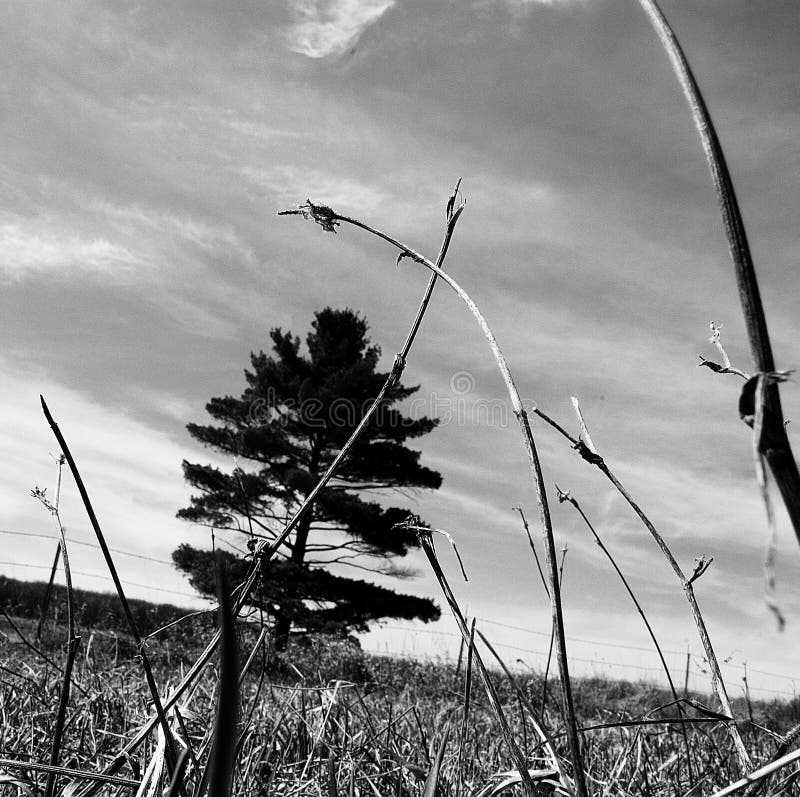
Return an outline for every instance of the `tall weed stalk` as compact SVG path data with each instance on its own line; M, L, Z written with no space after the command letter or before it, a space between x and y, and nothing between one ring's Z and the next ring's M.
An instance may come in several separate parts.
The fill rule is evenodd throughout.
M73 582L64 526L60 518L59 507L61 480L64 457L58 459L58 477L55 502L51 503L46 497L44 490L35 489L31 492L45 507L55 520L59 537L59 550L63 564L66 589L67 637L67 654L63 674L63 679L52 737L49 764L51 768L47 775L45 790L45 797L53 797L55 790L58 765L65 728L66 716L69 704L70 690L73 669L81 638L76 632Z
M577 797L587 797L567 656L556 554L548 500L539 458L527 414L506 360L492 331L476 304L461 286L435 264L411 248L389 235L361 221L338 213L326 206L313 204L310 200L294 209L283 211L278 215L298 215L314 221L329 232L335 232L336 226L346 222L378 237L400 250L398 260L407 257L420 264L445 281L463 301L474 317L486 338L507 389L514 414L517 419L528 458L540 513L550 585L551 604L557 647L562 699L574 772Z
M395 357L394 365L384 384L359 424L322 477L275 541L260 541L254 552L253 562L245 581L236 588L237 597L233 607L233 616L237 617L259 577L263 567L271 558L287 538L330 480L364 431L383 401L387 391L399 380L405 367L406 361L427 308L436 282L437 273L433 273L430 278L411 327L401 350ZM457 204L460 179L447 203L445 233L436 261L438 270L442 267L458 220L464 208L463 202ZM220 631L216 631L201 654L173 692L168 702L172 706L194 681L210 659L220 639ZM131 741L127 743L105 770L107 774L114 774L126 763L128 755L144 741L160 719L160 715L147 721ZM99 788L92 783L76 797L91 797Z
M586 425L577 400L573 396L572 401L583 435L576 440L561 426L539 409L534 410L535 414L547 422L571 443L573 448L588 462L598 468L614 486L637 515L656 543L678 579L686 597L711 671L713 688L727 719L727 729L735 748L741 769L746 772L752 768L750 757L745 747L735 721L734 715L721 672L705 623L694 593L693 584L707 568L708 562L700 563L691 577L687 578L661 534L611 470L601 455L597 452Z
M742 215L726 159L708 108L692 70L674 31L655 0L638 0L649 19L670 61L689 106L709 165L734 267L738 291L753 360L759 373L768 374L776 370L762 301ZM778 387L771 382L766 389L765 403L768 410L768 426L765 437L771 442L761 450L772 471L800 544L800 474L786 433Z
M40 396L43 412L57 440L75 481L116 589L131 635L134 639L159 722L163 731L167 766L171 775L174 771L177 758L171 730L163 706L146 649L131 610L115 565L92 505L89 495L68 445L58 425L54 420L44 398ZM67 551L64 547L62 555Z

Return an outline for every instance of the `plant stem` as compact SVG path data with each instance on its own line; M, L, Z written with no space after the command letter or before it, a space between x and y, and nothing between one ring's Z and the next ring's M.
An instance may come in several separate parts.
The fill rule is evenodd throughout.
M39 642L52 593L54 581L61 552L61 546L59 542L56 547L49 579L42 602L40 609L40 616L37 624L36 635L37 642ZM62 454L58 459L57 484L54 505L57 510L59 505L63 466L65 460Z
M154 705L164 733L166 749L166 760L171 775L174 771L176 756L172 734L167 720L145 647L126 597L114 563L98 521L85 486L74 459L63 435L53 418L43 397L40 396L43 411L65 457L77 486L113 581L131 633L134 639Z
M624 575L610 552L602 541L594 527L575 498L569 494L559 491L559 501L567 501L575 508L592 534L597 544L614 569L635 606L642 620L653 643L665 674L671 692L679 712L683 717L684 711L682 706L668 666L659 643L652 627L642 607ZM682 724L681 729L685 746L688 777L691 783L694 779L691 763L691 753L686 727Z
M407 356L412 346L430 299L437 277L445 274L441 270L455 227L464 207L463 203L448 214L445 236L440 248L436 265L427 286L416 315L401 351L396 354L394 363L389 376L359 424L314 488L308 495L300 507L271 547L282 545L286 540L335 473L367 426L387 393L399 380L405 367ZM459 179L456 186L448 208L452 208L460 183ZM255 560L260 552L267 547L265 543L261 543L261 547L256 549Z
M672 28L655 0L639 0L668 55L689 106L707 159L721 212L735 273L738 291L753 360L759 373L768 373L775 370L767 324L746 232L734 187L721 144L703 96L686 57ZM770 447L763 452L776 480L799 542L800 538L800 474L785 430L778 386L771 383L767 389L766 402L770 418L769 427Z
M50 511L57 525L59 536L59 548L64 567L66 590L67 623L68 629L67 654L52 741L49 764L53 768L58 766L61 747L70 695L71 677L81 638L76 633L74 611L74 595L70 563L67 548L65 531L59 515L59 506L62 469L64 460L63 456L59 458L58 483L54 505L50 505L45 501L43 492L40 497ZM47 776L45 788L45 797L54 797L57 773L52 769Z
M364 430L381 403L386 392L399 378L430 300L437 275L433 274L428 283L410 331L400 352L396 355L395 364L385 383L360 423L326 472L287 525L279 538L272 542L261 541L254 552L252 566L244 582L237 588L239 593L233 608L233 617L238 616L259 576L264 565L283 543L330 479ZM167 701L167 707L172 706L190 685L210 659L220 639L220 632L216 631L209 643ZM463 209L463 203L455 207L459 181L448 205L446 230L437 259L438 268L443 265L455 227ZM158 721L157 717L149 720L106 768L105 772L114 774L126 763L127 755L141 744ZM91 797L98 789L90 786L75 797Z
M735 723L734 716L721 673L704 621L695 597L691 581L687 579L664 539L649 519L613 473L594 447L582 416L577 400L573 398L573 402L585 439L575 439L558 424L537 408L533 412L548 423L567 439L586 461L594 465L605 475L634 511L654 539L679 581L686 596L712 675L712 686L724 711L730 719L726 726L735 748L742 769L747 772L751 767L750 759Z
M460 797L463 788L462 777L462 768L464 749L469 726L468 721L469 717L472 682L472 672L475 629L476 620L473 618L470 625L469 641L467 645L467 656L465 668L464 687L464 701L460 728L456 770L458 778L456 786L456 796Z
M527 763L512 733L494 686L491 681L479 652L473 647L472 654L490 704L500 725L502 734L512 756L526 790L531 797L535 797L537 791L528 771ZM457 624L458 628L465 643L469 644L470 636L464 617L438 561L429 530L418 531L422 548L429 562Z
M564 778L565 774L559 758L556 753L551 739L544 729L542 718L538 716L532 704L500 656L482 632L478 630L478 635L499 664L515 692L521 704L527 709L535 730L553 768Z
M223 560L219 560L217 574L217 591L220 608L218 615L221 638L220 649L220 671L215 724L211 751L208 766L210 772L209 785L209 797L230 797L236 758L236 733L239 710L239 660L234 617L232 610L229 584Z
M51 599L55 577L56 575L61 553L61 548L60 543L57 543L48 582L45 591L40 608L40 616L37 624L36 633L37 642L40 642L42 630Z
M734 714L722 676L721 670L691 583L686 577L660 534L604 462L600 469L614 485L637 514L661 548L680 582L687 599L712 675L712 685L724 711L732 720L726 725L735 747L743 771L749 771L751 764L750 758L734 720Z
M311 217L329 231L332 224L344 222L360 228L384 240L400 250L405 255L427 268L446 282L457 294L468 307L486 337L507 388L514 414L518 421L533 476L546 550L550 582L551 605L555 628L562 695L566 723L569 731L569 742L576 783L577 797L586 797L586 789L566 652L556 555L548 503L540 462L530 427L529 420L506 360L492 331L475 303L459 284L435 264L414 250L387 234L356 219L339 214L329 208L309 203L281 213Z

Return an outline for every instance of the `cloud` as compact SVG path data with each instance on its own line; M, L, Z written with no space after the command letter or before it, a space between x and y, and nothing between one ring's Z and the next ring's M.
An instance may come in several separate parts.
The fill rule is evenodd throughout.
M308 198L331 206L338 210L343 209L356 213L371 213L389 200L388 194L376 186L349 176L327 174L308 168L281 165L262 168L247 166L240 168L239 173L254 185L266 190L285 206L289 207Z
M148 586L130 590L133 596L185 603L192 591L169 564L170 552L181 542L192 539L202 545L203 534L175 518L175 511L187 501L188 490L183 483L180 464L184 457L194 458L189 440L185 445L116 409L109 409L54 379L52 374L38 368L22 372L0 357L0 371L5 374L0 399L0 414L15 421L0 427L0 480L5 498L0 528L15 533L4 535L5 551L3 558L17 564L7 574L23 578L43 578L52 553L53 541L30 535L54 534L53 520L29 495L36 484L54 496L57 445L40 411L39 392L44 393L53 414L68 441L83 476L110 547L155 558L157 563L124 557L116 561L124 581ZM61 512L69 540L92 541L92 533L72 478L65 472L61 489ZM75 570L107 576L99 552L82 545L70 550ZM80 575L76 586L92 589L110 589L110 584ZM159 400L172 405L176 399L165 392ZM169 590L187 593L177 598Z
M506 9L513 20L517 21L531 13L534 7L541 6L553 7L570 5L589 2L589 0L475 0L474 7L480 11L493 7L499 6ZM514 36L519 35L520 30L513 26L509 31Z
M232 252L245 263L253 261L253 251L242 242L230 225L209 222L186 213L176 214L163 207L134 203L120 203L75 189L69 185L43 177L41 181L44 195L52 202L66 201L69 208L79 212L87 212L106 228L111 225L122 235L141 241L159 240L177 245L186 244L211 252L223 250Z
M121 269L128 270L141 261L132 252L102 236L87 238L67 233L40 233L27 228L26 224L14 223L0 224L0 273L13 279L32 272L75 270L105 273Z
M312 58L321 58L329 55L342 53L355 42L364 30L372 24L394 5L394 0L292 0L290 7L297 20L287 33L286 37L288 45L292 50Z
M577 2L587 2L587 0L494 0L494 2L498 2L508 7L511 12L515 14L527 13L533 6L540 5L552 6L559 5L564 5ZM479 0L478 6L487 4L486 0Z

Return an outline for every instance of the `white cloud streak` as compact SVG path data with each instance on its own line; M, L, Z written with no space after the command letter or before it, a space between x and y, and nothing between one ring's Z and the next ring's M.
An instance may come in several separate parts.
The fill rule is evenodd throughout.
M19 573L13 567L11 575L24 578L46 577L46 570L24 569L47 564L54 544L15 534L53 534L53 519L31 499L30 491L36 484L53 494L56 471L54 456L59 449L40 411L39 392L44 393L54 417L58 421L76 459L110 546L168 562L171 551L181 541L192 540L202 545L206 538L189 525L175 518L175 511L186 503L189 490L184 485L180 467L181 460L190 452L190 444L182 445L119 410L105 408L92 399L53 380L52 375L38 368L22 374L0 357L0 371L5 375L0 396L0 416L15 420L0 427L0 483L3 487L3 507L0 517L0 528L16 532L3 538L7 550L3 558L20 564ZM191 593L190 587L168 564L155 564L124 557L117 562L123 579L148 585L151 590L131 589L132 595L183 603L186 599L156 592L159 587ZM92 533L72 478L65 472L61 492L61 515L70 539L92 540ZM103 575L104 569L99 553L81 545L72 549L73 568ZM106 589L110 586L80 577L76 580L79 588ZM161 401L175 403L171 396L163 395Z
M342 208L354 213L369 213L375 211L380 205L390 200L389 195L377 187L352 177L328 174L312 169L282 165L268 168L244 167L239 170L240 174L253 184L267 191L288 207L309 198L336 208Z
M74 270L106 273L121 269L127 270L141 261L131 251L101 236L88 238L66 233L40 233L18 223L0 224L0 273L7 278L17 279L29 273Z
M585 2L588 0L494 0L501 3L509 8L514 13L523 13L529 10L534 6L541 5L551 6L560 5L564 5L577 2ZM479 0L478 5L487 5L486 0Z
M291 0L290 6L296 21L286 33L286 40L290 49L312 58L320 58L334 54L341 54L357 40L364 30L375 22L390 8L394 5L394 0Z
M187 214L176 214L165 209L135 203L119 204L97 196L93 196L77 190L65 184L45 179L42 183L45 194L55 202L65 200L72 206L101 220L105 228L111 225L123 236L132 236L141 240L152 240L171 241L175 243L187 243L208 251L229 250L246 262L252 262L254 256L252 250L242 243L238 235L228 226L213 223L195 218Z

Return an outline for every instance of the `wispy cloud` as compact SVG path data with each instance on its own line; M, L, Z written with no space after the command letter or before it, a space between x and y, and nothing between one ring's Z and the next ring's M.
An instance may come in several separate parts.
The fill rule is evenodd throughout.
M156 239L167 240L177 244L189 244L208 251L228 250L234 252L238 257L247 262L253 260L253 254L230 226L211 222L186 214L177 214L163 208L135 203L123 204L77 190L65 184L46 179L41 181L45 193L49 199L65 200L75 209L88 212L101 221L105 228L111 226L125 236L134 236L146 240Z
M394 0L291 0L290 5L296 21L288 31L286 37L290 49L313 58L321 58L329 55L342 53L357 40L361 33L378 19L390 8L394 5Z
M239 170L240 174L252 183L266 190L280 201L287 206L303 201L307 198L353 212L368 213L373 211L388 200L389 196L377 186L350 176L329 174L316 170L283 165L268 168L244 167Z
M0 479L4 493L4 511L0 528L24 534L52 534L52 519L30 498L30 489L35 485L52 490L57 472L53 457L58 449L39 407L39 394L43 392L77 459L111 546L168 561L171 549L190 531L188 526L174 518L175 510L186 502L187 493L179 465L189 449L118 410L105 408L86 396L53 380L52 374L37 369L22 374L7 361L0 359L5 388L0 396L0 413L15 421L0 428L0 448L4 455L0 464ZM24 536L11 535L4 539L7 558L21 565L17 576L31 578L41 574L24 566L42 565L53 544ZM65 476L61 494L62 517L72 539L90 540L92 536L72 480ZM79 571L103 572L99 555L83 546L74 548L74 565ZM159 585L191 593L184 581L173 574L168 564L157 565ZM124 578L143 581L138 561L124 558L118 562ZM96 580L86 581L80 576L79 585L86 588L102 588Z
M7 278L17 279L29 273L74 270L93 272L109 272L129 269L141 260L128 249L101 236L88 238L68 233L42 233L35 231L26 224L14 223L0 224L0 274Z
M506 6L512 13L517 14L524 13L533 7L539 5L553 6L558 5L563 5L582 2L588 2L588 0L478 0L476 4L479 7L484 7L491 4L500 4Z

